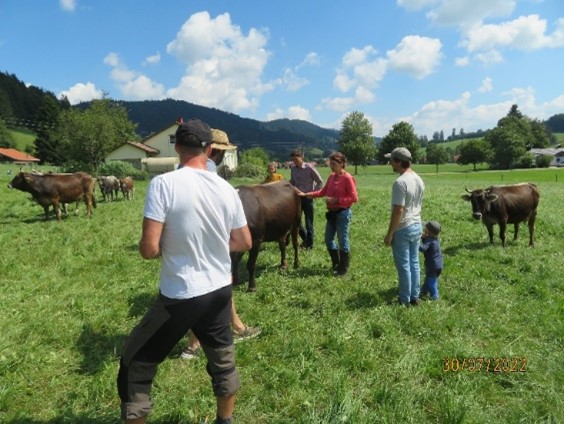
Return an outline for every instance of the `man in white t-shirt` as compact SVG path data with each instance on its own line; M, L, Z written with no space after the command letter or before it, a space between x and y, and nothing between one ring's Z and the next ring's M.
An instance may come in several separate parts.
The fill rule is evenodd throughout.
M384 240L385 246L391 246L395 265L398 273L399 289L399 303L405 306L412 305L416 307L419 303L420 282L419 245L422 233L421 214L422 200L425 186L421 178L412 170L411 165L412 156L409 150L403 147L399 147L384 156L389 158L393 171L400 174L394 183L392 189L392 210L388 230Z
M206 171L206 161L212 141L211 128L200 120L191 120L178 126L175 148L180 158L181 168L153 178L147 192L139 251L144 259L160 259L160 295L141 321L132 331L123 349L117 381L118 391L121 401L122 418L128 423L144 423L152 407L150 392L158 366L190 328L199 339L208 361L207 368L217 400L216 424L230 423L234 408L235 396L240 384L236 368L230 318L232 292L230 251L245 251L251 248L252 242L240 198L232 186L216 174Z

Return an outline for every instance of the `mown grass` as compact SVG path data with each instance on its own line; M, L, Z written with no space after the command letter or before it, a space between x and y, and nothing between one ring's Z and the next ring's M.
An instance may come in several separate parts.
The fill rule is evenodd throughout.
M390 189L394 176L388 167L359 168L357 178L360 200L353 210L351 271L346 278L333 278L328 271L330 261L322 243L324 209L322 201L316 201L316 249L301 254L301 268L280 273L277 268L279 257L275 244L266 244L258 257L257 293L251 295L241 286L234 290L239 312L246 323L263 327L261 337L237 345L237 359L242 382L236 409L236 423L564 423L562 347L564 220L561 211L564 175L562 170L436 173L433 167L416 167L427 183L423 219L437 219L443 224L442 245L445 255L445 271L440 280L441 300L405 310L394 305L397 283L390 250L381 243L388 224ZM83 204L77 217L72 215L60 222L42 220L43 211L25 193L4 189L0 217L0 276L1 297L0 324L0 423L119 423L119 403L115 387L119 353L126 336L145 311L157 291L159 262L142 260L137 251L146 182L137 182L135 201L99 202L92 219L86 218ZM465 188L521 181L537 182L541 192L535 248L528 248L526 227L521 226L520 240L512 241L512 228L506 249L497 241L490 247L484 226L472 220L469 205L459 198ZM159 371L153 391L155 406L150 423L197 423L213 421L215 406L203 357L189 362L177 358L183 346L178 346ZM443 358L478 358L527 358L526 372L443 371ZM11 177L0 166L0 185L4 188Z

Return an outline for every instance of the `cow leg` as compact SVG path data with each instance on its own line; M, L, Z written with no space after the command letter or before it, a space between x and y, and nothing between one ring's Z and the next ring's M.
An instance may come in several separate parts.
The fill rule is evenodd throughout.
M45 220L46 222L49 218L49 205L45 206L44 207Z
M518 239L518 233L519 227L519 223L514 223L514 239L513 239L514 241Z
M294 268L298 268L299 266L299 225L293 225L290 231L292 240L292 244L294 251Z
M53 204L53 208L55 212L55 214L57 218L57 220L61 220L61 212L59 207L59 203L58 199L54 199Z
M240 261L244 253L240 252L231 252L230 257L231 255L231 263L232 283L235 287L236 286L240 284L239 277L238 269Z
M286 258L286 236L283 236L283 237L279 239L278 243L281 256L281 262L279 268L281 270L285 270L288 268L288 264Z
M257 291L256 290L255 273L256 263L258 256L259 251L260 243L253 243L253 246L249 252L247 263L247 269L249 276L248 291L251 292Z
M490 244L493 244L494 232L493 225L489 224L486 224L486 227L488 232Z
M92 210L93 202L92 200L93 196L88 194L85 194L84 196L84 200L86 207L87 212L87 216L90 217L92 216ZM78 206L78 201L77 204Z
M534 226L536 218L537 213L536 209L531 212L531 213L528 220L529 234L529 238L530 238L529 242L529 246L532 247L534 246Z
M499 223L500 233L499 231L499 236L501 240L503 248L504 246L505 248L506 233L506 229L507 225L506 221L500 221Z

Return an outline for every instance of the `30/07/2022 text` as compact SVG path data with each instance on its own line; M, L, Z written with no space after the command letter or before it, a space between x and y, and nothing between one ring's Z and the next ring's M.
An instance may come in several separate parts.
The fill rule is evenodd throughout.
M498 373L517 372L526 372L527 362L527 357L494 357L492 358L480 357L461 358L455 357L452 358L443 358L443 372L459 372L463 371L472 372L479 372L481 371Z

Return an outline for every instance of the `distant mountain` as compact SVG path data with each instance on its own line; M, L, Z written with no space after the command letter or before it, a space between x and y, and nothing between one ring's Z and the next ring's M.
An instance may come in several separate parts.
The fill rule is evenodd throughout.
M309 149L320 149L327 155L336 148L339 134L337 130L325 129L305 121L299 120L280 119L268 122L263 122L238 116L218 109L201 106L178 100L167 99L158 101L122 101L118 102L127 110L130 121L138 124L137 131L140 136L144 138L167 127L179 117L184 119L197 118L206 122L213 128L217 128L226 132L231 142L243 150L254 147L261 147L270 153L274 158L287 159L291 151L297 148L305 148L306 156Z

